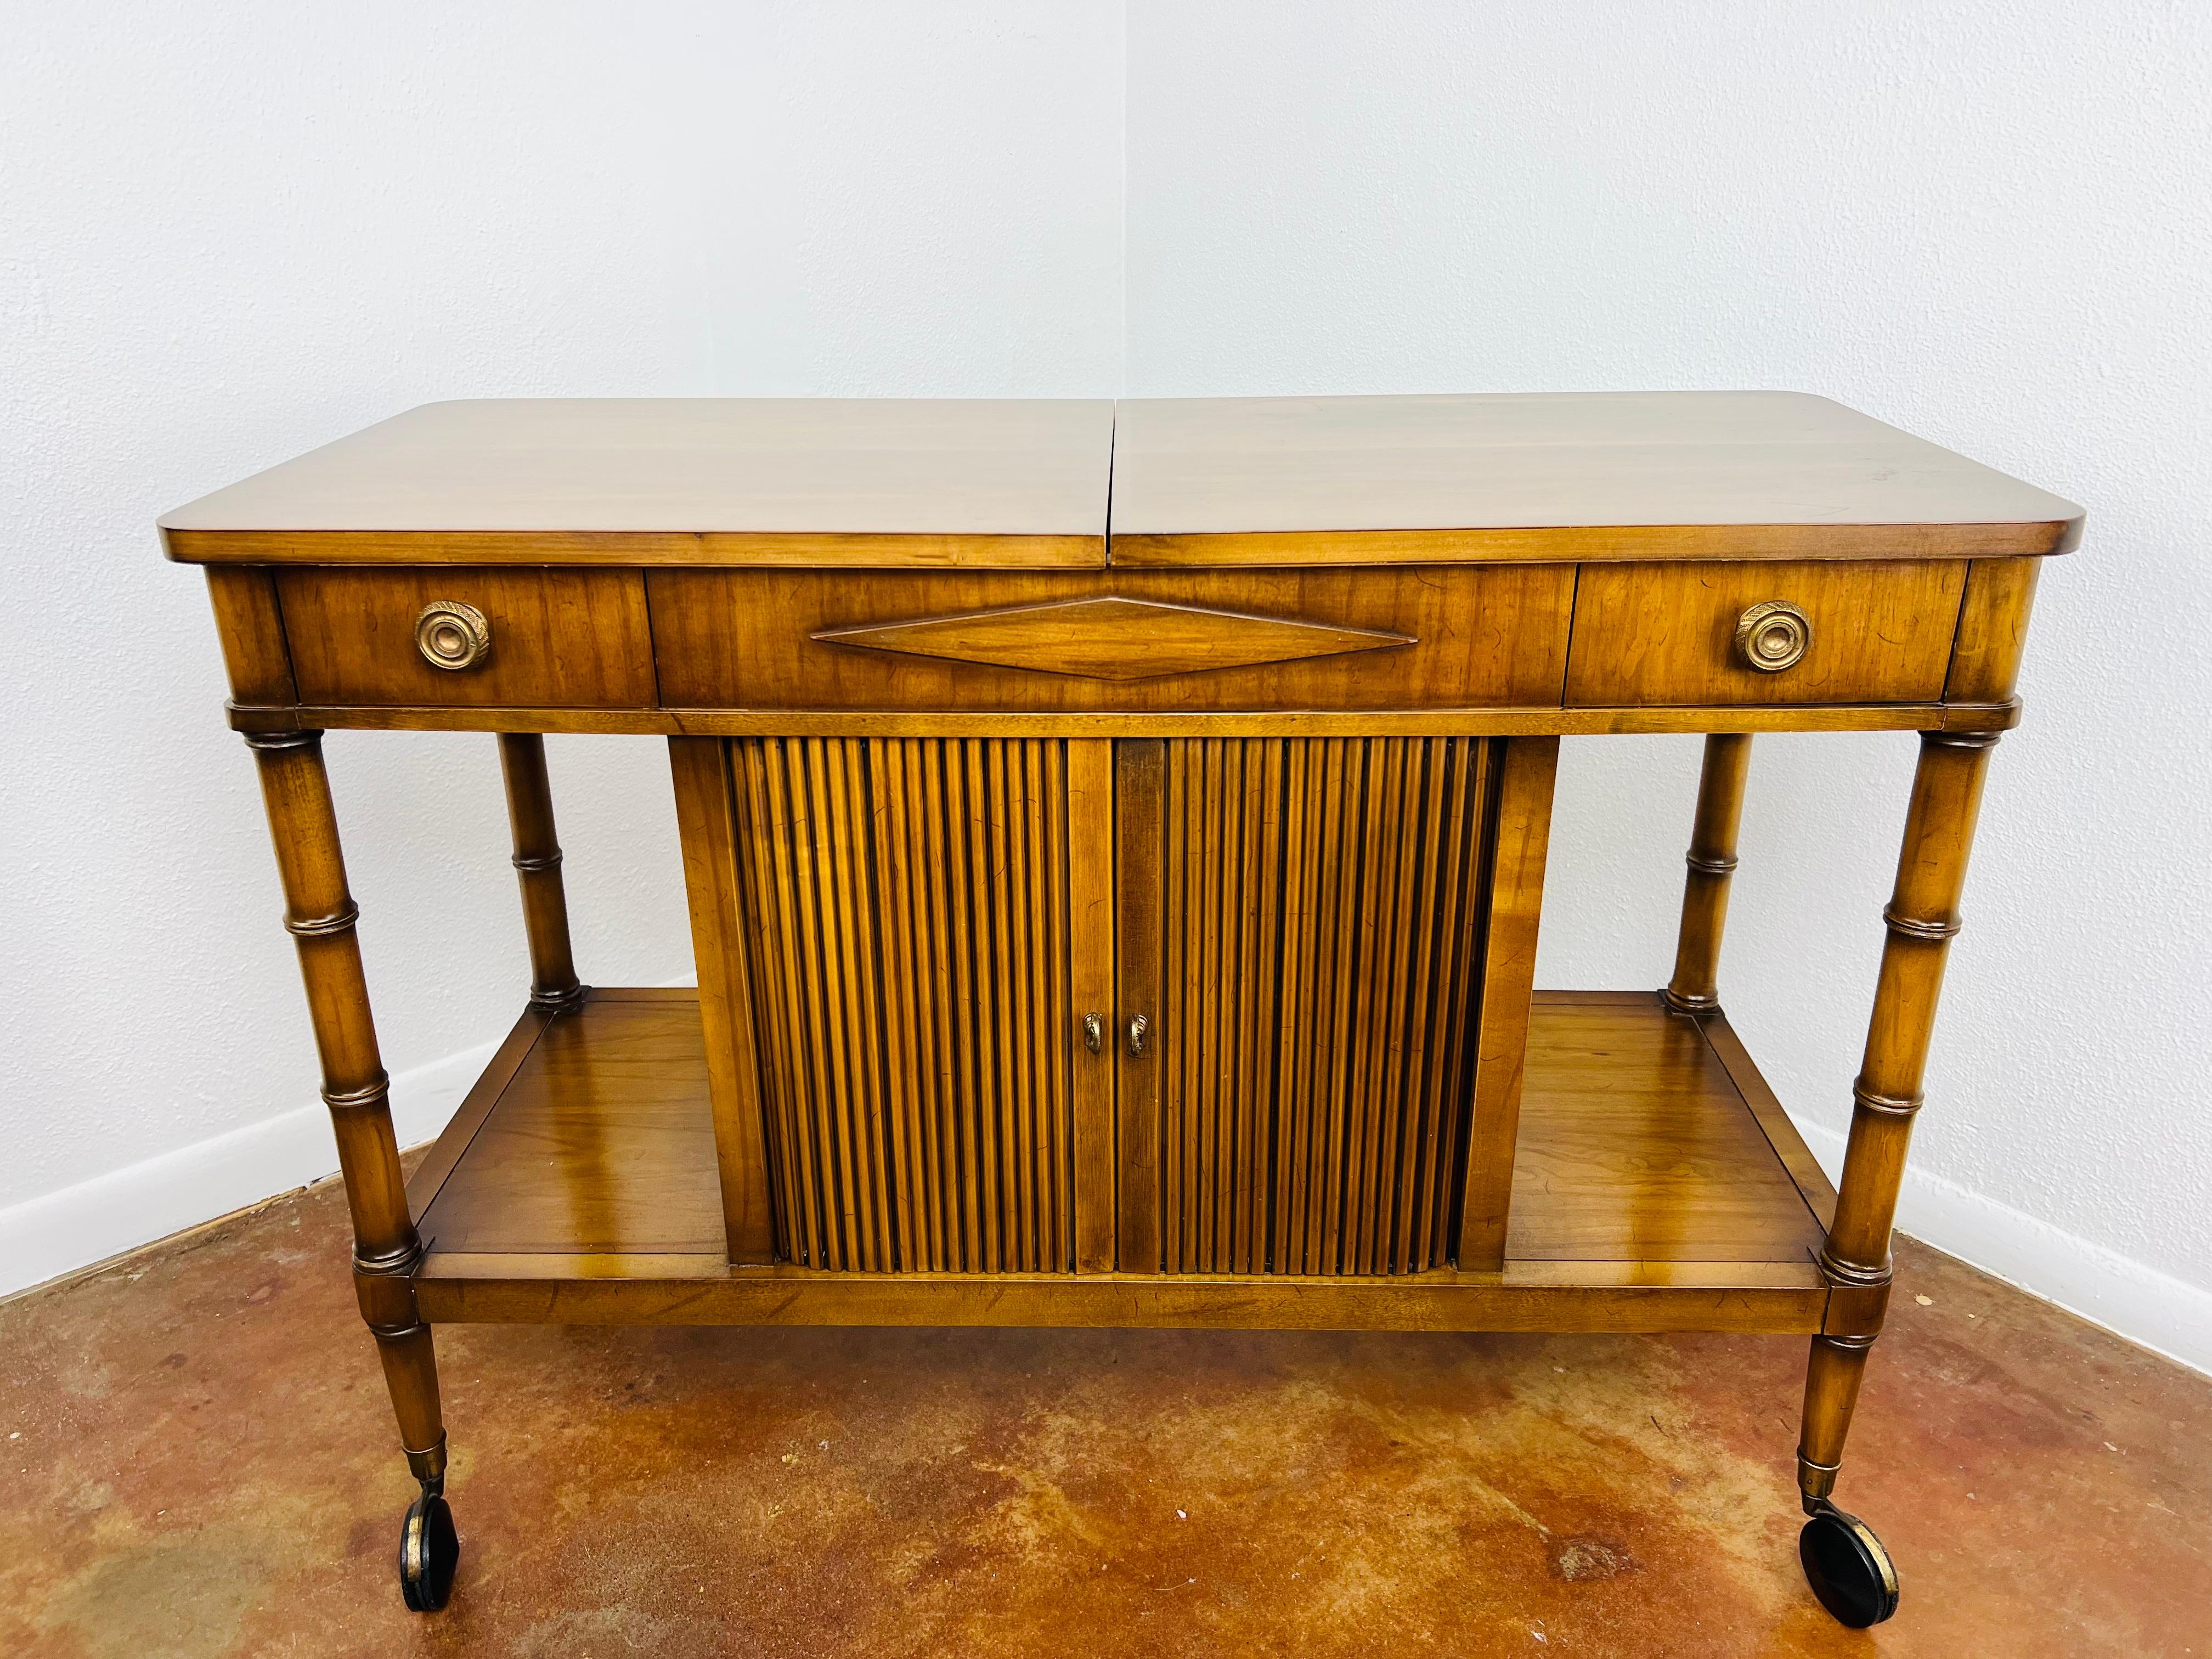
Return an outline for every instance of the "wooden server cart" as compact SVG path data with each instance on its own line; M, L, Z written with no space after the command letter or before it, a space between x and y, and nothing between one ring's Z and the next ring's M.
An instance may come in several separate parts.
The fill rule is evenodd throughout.
M431 1328L440 1322L988 1324L1769 1332L1811 1339L1799 1463L1808 1578L1837 1617L1863 1626L1895 1607L1896 1575L1871 1531L1830 1502L1856 1390L1889 1294L1891 1221L1990 749L2018 717L2014 682L2039 562L2079 539L2078 507L1818 398L1772 392L1127 402L486 402L426 406L209 497L162 520L170 556L206 565L241 730L259 768L352 1208L356 1281L422 1495L407 1513L399 1568L410 1606L441 1606L457 1562ZM527 1010L426 1162L403 1182L320 746L327 729L464 729L499 734L532 964ZM1832 1190L1722 1014L1715 976L1752 733L1778 730L1917 732L1920 746L1840 1190ZM1657 994L1530 991L1557 752L1563 734L1706 732L1675 974ZM587 989L572 963L542 732L665 734L690 891L699 991Z

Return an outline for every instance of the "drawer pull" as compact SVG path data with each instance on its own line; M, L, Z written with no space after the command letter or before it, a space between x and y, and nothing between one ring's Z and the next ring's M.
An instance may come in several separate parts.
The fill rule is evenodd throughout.
M1770 601L1751 606L1742 613L1735 632L1735 652L1748 668L1763 672L1779 672L1800 661L1810 643L1810 623L1805 613L1796 605L1782 601Z
M1148 1018L1142 1013L1133 1016L1128 1024L1126 1035L1128 1053L1132 1058L1141 1058L1144 1054L1149 1024Z
M482 611L463 602L440 600L425 605L417 617L414 631L416 646L424 660L438 669L458 672L477 665L488 655L491 645L489 623Z
M1101 1015L1095 1012L1084 1014L1081 1023L1084 1041L1088 1050L1094 1054L1100 1052L1103 1041L1103 1021Z

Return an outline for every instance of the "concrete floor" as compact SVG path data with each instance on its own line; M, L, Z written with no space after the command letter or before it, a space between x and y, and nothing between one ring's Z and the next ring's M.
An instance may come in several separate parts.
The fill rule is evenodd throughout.
M1871 1367L1839 1497L1875 1525L1900 1561L1903 1611L1875 1633L1842 1632L1802 1588L1790 1468L1803 1352L1800 1340L1086 1332L702 1331L448 1328L440 1333L464 1559L453 1606L435 1617L404 1613L392 1575L398 1517L410 1494L376 1365L349 1292L341 1197L326 1186L149 1250L107 1271L0 1305L7 1384L0 1519L0 1655L97 1659L225 1655L748 1656L1431 1654L2077 1656L2212 1653L2212 1385L1921 1247L1900 1247L1899 1303Z

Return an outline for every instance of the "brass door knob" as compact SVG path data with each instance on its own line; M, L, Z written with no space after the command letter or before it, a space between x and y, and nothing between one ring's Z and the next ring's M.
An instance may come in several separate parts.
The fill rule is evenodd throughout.
M462 602L441 600L425 605L417 618L414 630L416 646L424 660L438 669L458 672L478 665L488 654L491 645L489 623L481 610Z
M1081 1024L1084 1042L1089 1051L1094 1054L1099 1053L1103 1046L1104 1025L1102 1016L1095 1012L1086 1013L1082 1017Z
M1141 1058L1144 1053L1149 1023L1146 1015L1139 1014L1132 1017L1127 1029L1127 1040L1128 1053L1133 1058Z
M1743 612L1735 631L1735 647L1739 657L1747 668L1764 672L1778 672L1796 664L1805 653L1810 641L1810 620L1799 607L1784 601L1771 601L1753 605Z

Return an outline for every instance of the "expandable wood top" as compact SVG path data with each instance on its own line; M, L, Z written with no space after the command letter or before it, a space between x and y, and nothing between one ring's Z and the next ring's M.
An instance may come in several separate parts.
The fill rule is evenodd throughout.
M1423 562L1491 558L1930 556L2063 552L2079 538L2080 507L1823 398L1788 392L1661 392L1370 397L1125 400L1117 405L1112 528L1115 563Z
M1109 400L799 399L520 399L447 402L418 407L175 510L159 520L172 556L191 561L963 564L1097 566L1103 562L1114 408Z
M1369 563L1626 558L1957 556L2061 553L2079 539L2081 507L1820 397L1752 392L1137 400L486 400L427 404L199 500L161 520L171 556L192 562L1098 566L1110 559L1120 564Z

